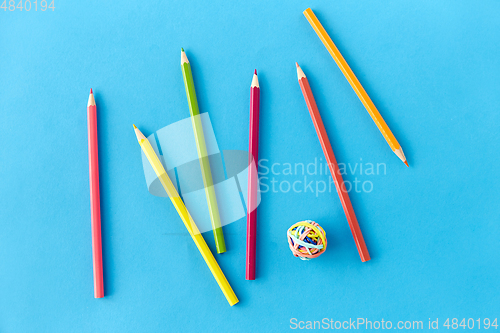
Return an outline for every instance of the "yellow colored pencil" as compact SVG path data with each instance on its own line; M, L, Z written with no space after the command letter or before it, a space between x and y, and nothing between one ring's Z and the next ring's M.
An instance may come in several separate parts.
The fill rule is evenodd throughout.
M303 13L316 33L327 49L350 84L365 107L385 139L395 154L409 167L406 158L400 145L382 117L372 101L351 69L334 43L312 10L308 7Z
M134 125L135 133L142 150L146 156L177 211L201 254L225 296L231 307L239 301L210 250L189 213L183 201L180 197L168 175L149 142L139 129Z

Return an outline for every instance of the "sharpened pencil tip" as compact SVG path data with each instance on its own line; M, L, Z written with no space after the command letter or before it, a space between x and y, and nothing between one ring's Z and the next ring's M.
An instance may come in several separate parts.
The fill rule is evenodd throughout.
M254 75L253 74L252 79L251 88L259 88L259 85L257 73L256 69L255 68Z
M404 161L404 163L405 163L408 168L409 166L409 165L407 161Z
M297 62L296 61L297 75L299 81L304 78L306 78L306 77L303 71L300 66L299 66Z
M134 129L137 129L136 125L134 123L133 125Z
M183 48L181 48L181 66L186 63L190 64L189 63L189 61L185 52Z
M88 100L87 107L91 106L95 106L96 104L95 105L95 100L94 98L92 89L91 88Z

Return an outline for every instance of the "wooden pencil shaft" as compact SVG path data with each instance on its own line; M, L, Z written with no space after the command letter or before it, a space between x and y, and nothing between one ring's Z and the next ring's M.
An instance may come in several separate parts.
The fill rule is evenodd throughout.
M90 94L87 110L88 122L88 136L89 158L89 171L90 191L91 213L92 252L93 264L94 292L94 298L100 298L104 297L103 273L102 254L101 224L100 203L99 176L98 148L97 125L96 105L92 94Z
M256 87L251 87L250 106L250 119L249 142L249 164L248 185L247 230L246 266L246 280L255 280L256 262L257 214L257 199L258 177L258 173L253 171L252 164L253 162L257 168L258 164L259 108L260 107L260 89L257 85Z
M224 253L226 249L217 202L206 145L203 130L194 84L190 63L187 61L181 60L181 65L188 104L190 112L200 166L209 213L214 235L217 251L219 253ZM182 59L186 54L182 52Z
M227 300L231 306L238 303L238 299L224 275L208 246L203 238L178 193L162 165L148 140L144 138L139 139L139 135L138 137L139 143L143 151L154 170L165 190L169 196L176 210L192 238L215 279L221 289Z
M370 257L355 214L347 191L331 146L328 136L317 107L313 94L306 77L305 76L299 79L299 83L309 111L323 151L331 172L332 177L349 225L362 262L370 260Z
M182 68L183 76L188 103L191 116L195 116L200 114L197 99L191 67L189 62L181 64Z
M399 149L400 145L380 114L376 107L351 69L334 43L312 10L309 8L304 11L305 16L325 46L348 81L362 103L372 118L378 128L393 151Z

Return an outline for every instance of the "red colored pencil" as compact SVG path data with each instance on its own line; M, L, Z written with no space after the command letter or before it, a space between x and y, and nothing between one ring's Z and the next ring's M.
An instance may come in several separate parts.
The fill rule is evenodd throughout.
M249 163L248 186L247 225L247 237L246 260L246 280L255 280L256 250L257 198L258 178L258 174L252 167L252 162L254 162L257 168L258 164L258 149L259 127L260 89L256 70L255 70L251 84L250 99L250 119L249 142Z
M93 257L94 292L94 298L100 298L104 297L103 278L102 255L101 230L100 205L99 182L98 144L97 137L97 129L96 106L92 90L91 88L88 103L87 109L88 121L88 135L89 157L90 194L91 208L92 251Z
M370 257L356 217L345 186L329 140L310 86L306 77L299 65L296 62L297 70L298 80L315 128L332 176L348 222L362 262L370 260Z

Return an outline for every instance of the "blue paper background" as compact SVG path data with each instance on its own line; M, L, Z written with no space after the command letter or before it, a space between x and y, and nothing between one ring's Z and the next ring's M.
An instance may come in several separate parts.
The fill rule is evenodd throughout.
M473 1L245 1L55 1L55 11L0 11L0 304L0 332L29 332L282 331L290 329L290 319L307 320L365 318L372 320L422 320L427 328L428 319L465 318L499 317L499 186L500 56L500 2L495 0ZM296 79L295 60L301 64L312 87L339 163L386 163L385 175L347 174L345 180L371 181L374 190L350 195L373 260L361 263L336 193L263 193L259 209L257 281L245 281L245 220L224 227L228 252L216 257L241 302L230 308L168 199L150 196L145 185L139 148L132 127L133 122L147 135L189 115L180 66L180 48L185 47L193 68L201 112L209 112L221 150L248 148L249 88L254 68L258 68L261 90L260 157L271 163L310 163L323 156ZM87 144L86 105L90 88L94 89L98 108L105 299L93 299ZM411 167L407 169L388 147L370 117L301 12L308 7L313 8L402 145ZM284 237L290 224L304 219L313 219L325 228L329 242L327 253L307 263L293 257ZM279 183L303 180L303 175L274 175ZM327 175L307 177L328 182ZM211 232L204 237L214 250Z

